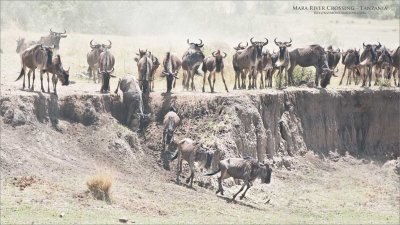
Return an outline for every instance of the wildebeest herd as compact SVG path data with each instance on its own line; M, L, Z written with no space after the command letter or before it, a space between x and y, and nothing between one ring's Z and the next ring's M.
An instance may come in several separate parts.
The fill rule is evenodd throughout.
M275 38L273 43L279 48L271 53L266 47L270 41L266 38L262 41L254 41L253 37L245 45L241 41L234 49L232 59L235 81L233 89L242 89L271 88L273 75L277 72L277 88L295 85L293 72L297 65L304 68L311 66L315 68L315 86L325 88L337 71L340 60L344 66L344 70L339 85L343 82L347 70L347 85L352 83L371 86L372 78L375 74L375 85L383 78L389 80L393 77L395 85L400 86L400 46L393 50L388 49L381 44L362 44L362 49L352 48L345 51L328 46L326 50L317 44L296 48L291 48L293 42L291 38L287 41L280 41ZM194 83L194 75L203 75L203 84L202 91L205 92L207 79L211 92L215 92L215 84L217 73L221 76L226 91L229 92L224 76L225 60L228 54L218 49L212 52L209 57L205 57L202 49L204 45L201 39L197 42L191 42L187 39L188 48L181 57L171 52L167 52L162 62L162 70L160 76L166 78L168 94L176 85L176 80L180 79L178 73L182 67L183 73L181 78L183 90L196 90ZM59 78L63 86L69 84L69 70L64 69L60 54L54 55L54 51L59 50L61 38L66 38L66 30L62 33L53 32L50 28L50 34L36 42L27 42L22 37L17 40L17 53L21 54L22 66L18 79L24 77L23 90L25 86L26 69L29 68L28 77L28 88L34 91L35 70L39 68L41 83L41 91L45 92L43 85L43 73L47 74L48 85L47 90L50 94L49 73L53 74L52 80L54 93L57 94L56 87ZM141 122L147 115L143 107L145 99L154 88L154 82L157 70L160 65L158 58L151 51L139 49L135 60L138 71L138 78L129 75L119 80L115 94L120 89L123 93L123 105L127 113L125 123L131 127L140 127ZM176 144L177 150L172 160L178 158L177 169L177 183L181 183L179 177L182 170L182 160L188 161L191 172L191 176L185 181L192 186L194 175L194 162L199 162L206 169L210 168L215 152L211 152L200 143L187 138L179 141L174 141L174 134L181 121L175 110L172 106L170 110L165 116L163 122L164 127L162 139L163 152L172 143ZM243 187L233 196L233 200L246 187L240 198L243 198L255 179L259 177L265 183L270 183L272 170L267 163L261 163L250 157L225 159L219 162L217 171L205 175L213 175L220 172L218 193L223 195L222 180L231 177L244 180ZM90 50L87 54L88 72L89 79L101 83L100 93L110 93L110 80L114 71L115 58L111 52L112 42L105 44L94 43L93 39L89 43ZM32 86L29 80L32 73Z

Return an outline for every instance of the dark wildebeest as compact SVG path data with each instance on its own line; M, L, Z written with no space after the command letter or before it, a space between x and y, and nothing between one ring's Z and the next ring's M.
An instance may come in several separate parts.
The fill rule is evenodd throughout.
M260 88L272 87L272 81L273 75L277 69L275 65L276 62L278 58L278 54L274 52L272 54L267 50L263 53L262 57L262 61L259 62L257 69L260 74L261 74L260 84ZM265 72L265 76L264 78L264 74ZM264 84L264 80L265 78L265 82Z
M377 62L375 66L376 83L380 78L381 77L385 80L389 80L390 82L391 76L393 61L392 59L390 50L389 50L385 47L383 47L380 52ZM394 81L396 86L396 78L394 75Z
M298 65L304 67L314 66L316 70L315 84L318 88L319 82L320 77L321 79L320 83L321 87L325 88L330 82L333 72L328 66L327 59L324 48L319 45L311 45L304 48L295 48L289 52L290 60L290 66L288 70L289 80L292 80L294 68Z
M331 45L327 47L327 52L326 50L328 65L331 70L335 71L336 68L339 62L341 57L340 51L339 47L336 51L334 50L333 49Z
M204 74L203 81L203 87L202 91L205 92L205 83L207 70L209 73L208 80L212 94L214 92L215 82L216 78L215 77L217 72L220 73L225 87L226 91L229 92L225 81L224 74L224 64L223 59L226 58L227 54L223 51L224 56L221 55L220 50L219 50L212 52L212 57L208 57L203 60L203 63L202 70ZM213 76L213 81L211 84L211 76Z
M28 77L28 88L29 88L34 91L35 71L37 69L39 69L41 75L42 75L42 71L46 70L48 65L52 63L52 52L51 48L42 46L41 44L37 44L26 49L26 50L22 52L21 57L21 62L22 66L20 74L16 81L20 79L23 75L24 79L23 84L23 90L25 87L25 80L26 68L29 68ZM32 86L30 86L30 75L32 71L33 73ZM44 91L43 87L43 83L42 86L42 91Z
M241 89L240 79L245 79L246 72L243 70L239 72L235 72L235 84L233 89L235 90L238 89L236 88ZM246 42L246 46L242 46L241 43L243 42L240 42L237 47L233 47L236 51L234 55L233 56L233 61L231 62L235 62L237 59L238 55L240 55L243 50L247 47L248 47L248 42Z
M347 69L348 71L348 75L346 85L352 84L351 83L351 79L352 75L356 85L358 82L358 78L360 73L359 68L359 62L360 64L359 57L359 53L360 52L355 49L348 49L346 52L342 53L342 64L344 64L345 65L341 80L340 81L339 85L341 85Z
M166 77L167 83L167 93L171 92L171 91L173 87L175 88L176 79L178 79L177 74L181 68L182 62L176 55L172 54L168 52L167 51L165 59L163 61L163 70L161 76L162 77Z
M151 78L151 73L153 69L153 62L151 58L151 53L146 51L142 52L139 49L140 54L139 55L140 58L135 58L136 63L137 62L139 81L139 85L143 93L147 95L150 93Z
M138 80L135 79L134 76L129 75L119 80L117 87L114 93L118 95L118 87L123 93L123 99L122 104L126 113L126 117L125 122L127 126L137 128L142 131L144 123L143 120L148 118L148 115L144 114L144 109L142 96L142 92L140 88Z
M98 82L100 82L100 77L98 73L99 63L100 55L103 51L102 45L100 44L92 44L93 40L92 41L91 39L90 44L91 51L87 53L87 57L88 69L89 78L90 80L93 76L93 80L96 84L96 80Z
M397 86L400 87L400 46L395 50L393 51L391 55L392 61L392 65L394 69L393 72L393 76L396 77L396 72L397 74L397 79L398 77ZM395 86L396 84L396 79L395 81Z
M239 54L235 54L233 58L233 66L235 73L236 77L241 73L247 70L249 74L249 82L248 89L256 88L256 83L257 67L258 63L262 60L262 48L269 43L267 37L265 42L253 42L253 36L250 40L251 46L246 47L245 49L237 52ZM245 79L242 78L242 88L245 89Z
M99 60L99 64L98 73L99 73L101 77L102 83L100 91L102 93L109 92L110 90L110 86L109 82L111 77L115 77L112 73L114 70L115 59L113 55L111 53L109 49L111 48L112 44L110 40L109 41L109 45L107 45L103 44L102 49L103 47L103 51L100 55Z
M144 51L140 49L139 48L139 53L136 53L137 56L139 56L139 58L135 58L135 61L138 62L138 60L142 58L143 56L147 54L147 55L151 60L153 65L151 70L150 73L149 87L150 91L154 91L154 83L155 75L156 71L160 65L160 63L157 57L153 55L150 51L147 51L147 49Z
M232 177L235 179L242 179L244 182L242 186L238 192L234 194L232 200L234 200L239 193L247 186L246 190L243 193L240 197L240 200L244 198L246 193L256 178L261 178L262 183L270 183L271 179L272 170L268 164L261 163L254 159L250 157L245 159L241 158L231 158L225 159L219 162L219 167L217 171L205 175L209 176L214 175L221 171L221 175L218 179L219 188L215 194L221 193L222 196L224 192L222 185L222 181L227 178Z
M360 57L360 65L362 69L361 76L362 74L362 81L363 79L362 87L366 86L367 80L368 78L369 80L368 85L371 86L372 73L372 69L373 67L376 63L378 58L377 54L377 50L380 49L381 45L378 41L378 45L374 44L369 44L365 45L365 43L363 43L363 47L364 49Z
M204 45L201 39L199 39L201 43L197 43L189 42L189 39L187 39L187 43L189 46L188 50L184 53L182 59L183 79L182 83L183 87L183 89L189 90L189 83L191 80L191 91L195 90L194 81L194 75L198 73L199 75L198 70L203 61L205 57L201 49Z
M194 141L189 138L185 138L177 143L178 146L176 154L171 158L171 162L178 157L177 170L177 183L180 184L180 180L179 177L182 171L182 164L183 160L187 161L189 165L191 172L191 176L186 179L186 183L190 183L190 187L192 187L195 172L194 163L197 162L201 165L200 166L206 168L204 169L209 169L211 165L214 154L210 151L205 148L199 143Z
M61 38L65 38L67 37L65 29L63 33L55 32L53 32L51 28L50 30L50 34L44 37L40 37L42 38L38 41L38 44L41 44L45 46L50 46L54 45L54 49L58 50L59 48Z
M164 152L166 148L166 145L168 145L174 141L174 133L179 125L180 123L180 119L175 110L173 107L171 107L169 112L164 116L163 124L164 126L162 144L163 142L163 148Z
M36 44L37 43L33 41L29 42L25 42L25 40L26 39L18 37L20 38L15 42L17 42L17 46L16 51L19 55L20 54L29 47Z
M65 86L69 85L69 69L65 71L62 65L62 64L60 55L56 55L52 60L52 63L47 65L47 69L42 72L47 72L48 89L48 93L50 93L49 82L49 73L52 73L52 81L54 94L57 95L57 91L56 88L59 78L63 86Z
M292 85L292 81L291 78L293 77L288 77L288 72L287 72L290 60L289 50L287 49L292 46L291 45L292 40L291 37L289 42L277 42L275 37L274 41L275 43L279 48L278 54L278 58L275 64L279 71L278 74L279 78L278 84L278 88L281 88L282 80L282 75L283 69L285 72L285 82L284 86L291 85Z

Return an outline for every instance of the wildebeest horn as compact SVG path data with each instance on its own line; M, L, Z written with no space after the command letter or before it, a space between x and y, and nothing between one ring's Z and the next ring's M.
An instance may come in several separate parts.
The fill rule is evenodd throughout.
M277 46L278 44L276 40L277 38L276 39L275 37L274 42Z
M200 41L201 42L197 45L202 45L202 43L203 43L201 39L199 39Z
M253 45L254 44L253 39L254 38L253 36L250 40L251 44Z
M93 38L90 42L90 47L92 47L92 48L96 46L92 44L93 40Z
M267 41L263 43L263 46L267 45L269 41L267 40L269 39L265 38L266 40Z
M213 53L212 51L212 56L215 57L216 57L215 53L218 51L214 51Z
M109 40L109 45L106 47L111 48L112 44L112 43L109 39L108 42Z
M189 39L187 39L187 44L190 44Z
M224 56L222 57L225 58L227 57L227 53L223 52Z
M380 48L381 46L381 44L378 40L378 44L380 44L376 47Z
M114 66L109 72L107 69L107 73L112 73L114 70Z
M63 30L65 31L61 34L66 34L66 29Z
M290 37L290 41L287 43L292 43L292 39Z
M241 44L242 42L239 43L238 47L243 48L247 47L248 46L248 42L246 40L246 46L241 46Z
M365 42L363 42L363 48L367 47L365 46Z
M54 33L52 30L52 28L50 28L50 33Z

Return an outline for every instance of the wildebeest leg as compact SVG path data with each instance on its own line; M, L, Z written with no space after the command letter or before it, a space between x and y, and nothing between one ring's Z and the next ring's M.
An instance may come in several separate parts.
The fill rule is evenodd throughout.
M236 90L237 88L237 82L239 78L239 74L236 70L235 72L235 81L234 88L232 89ZM239 84L240 86L240 83Z
M278 88L281 88L282 84L282 69L283 71L282 67L279 67L278 76Z
M191 89L192 91L196 91L195 87L194 82L195 71L191 71L190 75L191 83Z
M243 194L240 196L240 199L242 199L246 196L245 195L251 186L251 184L249 181L247 184L247 187Z
M187 75L186 70L183 70L183 74L182 85L182 90L185 90Z
M290 84L291 83L288 77L287 68L287 66L284 67L285 73L285 85L287 88L288 84Z
M247 71L243 70L241 72L241 78L242 82L241 89L246 89L246 75Z
M368 74L369 84L369 88L371 86L372 72L372 66L368 67Z
M31 89L33 92L34 88L35 74L35 69L31 70L33 71L32 80L32 84Z
M236 196L242 191L243 191L244 188L247 183L247 181L245 181L239 191L235 194L233 196L232 200L235 200Z
M167 150L165 148L166 145L165 140L166 132L164 129L163 133L162 142L163 151Z
M380 66L375 66L375 72L374 70L375 78L374 86L376 86L382 77L382 68L378 67Z
M224 72L222 69L221 74L222 80L224 84L226 91L229 92L229 91L226 84L224 76Z
M345 64L345 67L340 81L339 85L342 85L343 78L344 78L347 67ZM348 84L349 78L347 78L347 86Z
M180 180L179 177L182 170L182 156L179 149L177 150L179 151L178 154L177 169L177 184L180 184Z
M45 92L43 85L43 73L40 69L40 73L41 87L41 91L44 92Z
M214 90L215 86L216 77L216 73L214 70L213 78L213 82L212 85L213 83L213 88L212 92L214 92L215 88Z
M30 76L32 72L32 70L29 70L28 75L28 89L30 89ZM23 88L25 88L25 74L24 77L24 81Z
M348 69L347 77L348 75L346 85L351 85L351 76L353 75L354 77L354 69ZM342 78L343 80L343 77Z
M46 72L47 76L48 86L48 93L50 93L50 89L49 82L50 84L49 74L50 73Z
M194 161L195 159L193 158L189 160L190 162L189 161L189 165L191 172L191 174L189 178L187 178L186 182L187 184L190 180L190 185L188 186L192 187L193 183L195 170L194 169Z
M214 72L210 72L207 81L208 79L208 81L210 88L211 93L213 93L214 92L211 80L214 73L215 75L215 72Z
M317 88L319 84L319 77L321 72L319 68L315 67L316 69L315 84Z
M396 79L397 68L394 68L392 75L393 75L394 81L394 86L398 85L397 84Z
M206 79L207 71L205 71L203 77L203 85L202 92L205 92L205 85Z
M55 95L57 95L57 92L56 87L58 82L58 78L57 75L53 74L52 76L53 90Z
M253 69L251 69L248 74L248 89L250 90L252 87L252 81L251 80L253 76Z

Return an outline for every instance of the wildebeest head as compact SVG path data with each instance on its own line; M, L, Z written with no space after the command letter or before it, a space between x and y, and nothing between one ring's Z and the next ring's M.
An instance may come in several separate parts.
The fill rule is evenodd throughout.
M136 53L137 56L139 56L139 59L146 55L148 51L146 50L148 49L144 50L139 49L139 53Z
M102 45L97 43L95 44L91 43L94 41L92 39L90 42L90 46L92 49L93 50L97 50L101 52L103 49L102 48L103 46Z
M271 181L272 170L268 164L263 163L259 163L259 165L261 169L259 176L260 176L262 183L267 183L268 185Z
M285 55L285 53L288 47L291 47L292 40L291 37L289 42L277 42L276 40L277 38L274 39L275 44L279 47L279 55L280 59L283 59Z
M107 92L111 91L109 89L109 81L111 77L116 77L113 75L112 74L114 70L114 68L113 68L110 70L108 70L100 71L100 67L98 70L99 74L101 74L103 80L103 84L101 90L103 92Z
M201 143L197 142L195 143L196 147L195 161L202 165L203 167L207 169L210 168L212 160L214 156L213 152L212 152L206 147Z
M169 72L163 71L161 75L159 76L162 77L166 77L167 81L167 88L168 90L172 89L172 85L174 77L176 79L180 79L177 76L178 71L172 72L171 71Z
M320 84L322 88L325 88L330 82L330 80L334 73L334 71L328 68L323 68L321 74L321 80Z
M68 86L69 84L69 74L70 68L67 69L69 70L66 70L62 69L62 75L63 76L59 77L61 82L63 86Z
M23 50L22 47L23 49L25 44L25 40L24 38L20 38L20 36L18 40L16 40L17 44L16 52L19 53Z
M57 49L59 49L59 46L61 38L65 38L67 37L65 28L64 31L65 32L60 33L62 32L53 32L51 28L50 30L50 36L52 40L52 44L54 44L54 48Z
M212 52L212 55L215 59L216 68L216 72L220 72L221 70L221 66L223 62L222 63L223 58L226 58L227 54L224 52L223 51L224 56L222 56L220 50L219 50Z
M112 46L112 42L109 40L108 39L109 45L103 44L102 45L102 49L105 50L110 49Z
M246 48L247 46L248 48L248 43L246 40L246 46L242 46L242 44L241 46L242 42L239 43L237 47L232 47L237 51L242 50Z
M265 37L266 41L267 42L260 42L262 41L256 42L254 42L253 39L254 38L253 36L250 40L250 42L254 48L255 50L256 58L261 59L262 55L262 50L264 46L268 44L268 39L266 38Z
M187 40L187 44L190 46L188 47L196 50L199 50L199 52L204 45L201 39L199 39L200 43L198 43L190 42L188 38Z
M388 49L384 48L383 48L377 62L381 64L383 66L388 66L392 64L393 62L390 51Z
M377 50L381 48L382 45L378 41L378 45L374 44L367 44L363 43L363 49L364 49L361 55L362 61L361 63L362 65L373 64L377 61Z

